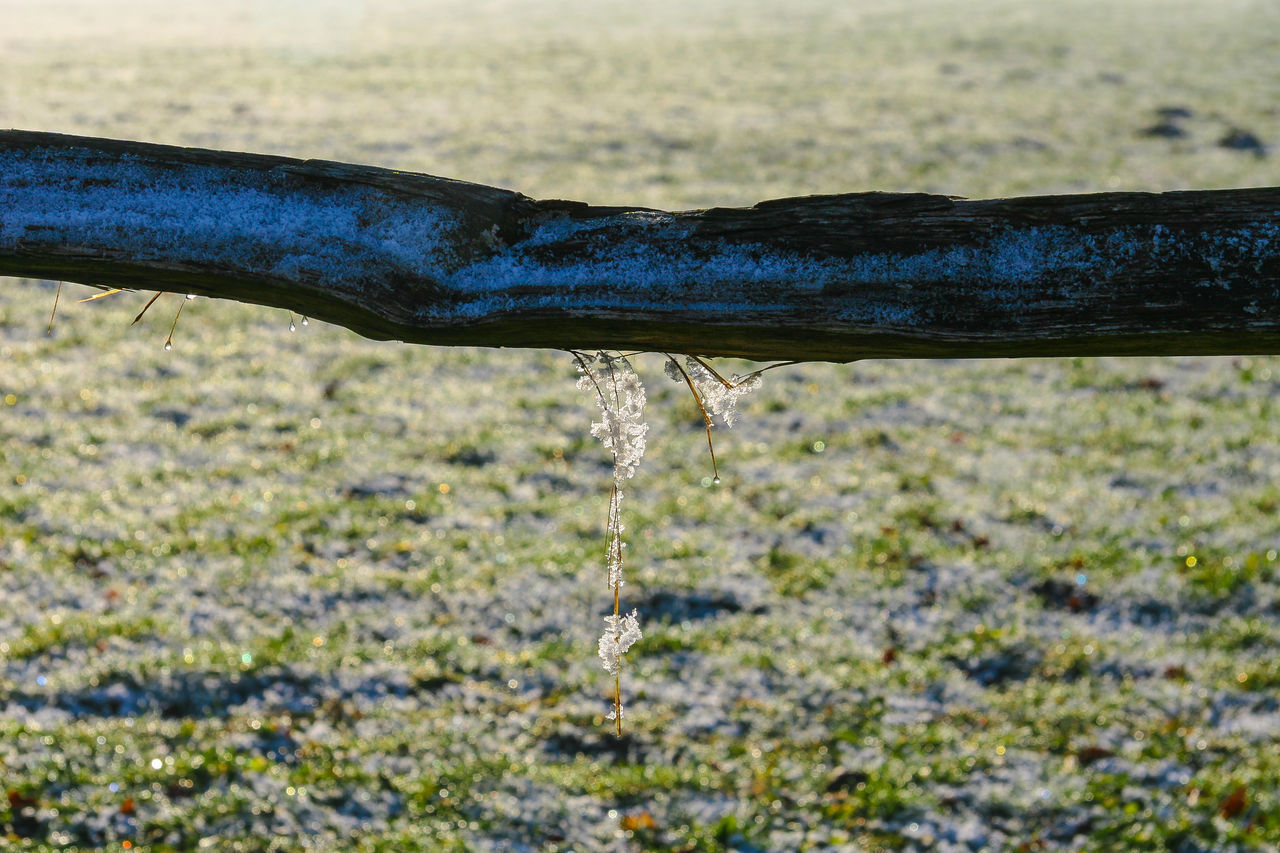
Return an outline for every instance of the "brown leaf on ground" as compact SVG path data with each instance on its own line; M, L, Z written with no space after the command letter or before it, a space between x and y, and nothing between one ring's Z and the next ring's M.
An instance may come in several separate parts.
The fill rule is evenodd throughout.
M1076 757L1082 767L1087 767L1101 759L1111 757L1115 755L1115 751L1099 746L1086 746L1077 751Z
M621 828L628 831L647 830L653 830L657 828L657 823L651 814L646 809L637 813L624 815L621 821Z
M1247 805L1247 792L1245 786L1241 785L1237 787L1218 804L1218 812L1223 818L1231 819L1243 812Z

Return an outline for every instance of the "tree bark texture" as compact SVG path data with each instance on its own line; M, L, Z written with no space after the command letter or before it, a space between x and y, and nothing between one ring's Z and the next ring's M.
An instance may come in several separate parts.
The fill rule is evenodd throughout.
M384 168L21 131L0 132L0 275L46 278L96 285L198 294L289 309L376 338L427 344L664 351L770 360L897 358L1280 353L1280 188L1161 193L1112 193L971 201L928 194L859 193L780 199L742 208L676 212L531 199L516 192Z

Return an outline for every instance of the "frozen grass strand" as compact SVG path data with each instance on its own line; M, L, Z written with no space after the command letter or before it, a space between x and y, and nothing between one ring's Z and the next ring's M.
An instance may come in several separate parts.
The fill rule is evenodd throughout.
M757 372L742 376L735 374L728 381L711 370L701 360L686 356L684 368L701 399L701 403L712 416L720 419L725 427L732 428L736 422L738 415L736 406L740 398L758 389L762 383L762 376ZM677 381L684 381L679 365L670 359L665 366L666 374Z
M699 358L692 356L686 356L687 368L681 366L674 356L667 354L664 370L669 378L687 385L703 417L709 455L712 465L711 484L721 483L711 430L714 424L713 416L718 416L726 427L731 428L736 420L736 406L738 398L757 389L761 383L761 370L744 376L734 375L732 380L726 380Z
M623 584L623 552L625 545L621 538L624 527L621 520L620 505L623 496L622 481L632 478L645 451L648 425L643 422L643 411L646 401L644 386L626 358L601 352L592 357L576 355L580 377L577 384L579 389L594 393L602 412L602 420L592 424L591 433L612 453L614 474L608 515L606 559L608 584L614 591L616 600L618 591Z
M623 576L623 552L627 545L621 538L626 526L621 522L620 505L623 495L622 491L615 482L611 495L607 529L608 533L607 564L607 583L609 588L618 591L625 583Z
M632 478L644 453L648 425L643 422L643 411L646 401L643 385L626 357L599 352L592 356L574 353L580 376L577 383L578 389L594 393L603 418L592 424L591 434L600 440L611 453L613 461L613 481L610 494L606 539L607 583L613 594L613 613L605 617L607 628L598 641L598 654L606 671L614 676L613 707L606 718L615 722L617 735L621 737L623 709L620 674L622 656L642 636L636 610L623 616L620 605L620 591L624 583L623 573L624 529L621 519L622 481Z

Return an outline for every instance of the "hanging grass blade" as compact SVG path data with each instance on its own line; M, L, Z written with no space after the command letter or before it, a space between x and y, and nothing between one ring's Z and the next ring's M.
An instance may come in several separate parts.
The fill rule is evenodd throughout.
M713 423L712 419L695 384L687 371L670 353L664 353L668 359L668 364L674 367L688 387L703 417L709 453L713 469L713 482L718 484L720 480L711 430ZM704 364L709 372L723 383L726 381ZM697 362L702 365L701 360ZM671 371L667 370L669 376Z
M55 298L46 334L51 335L53 330L54 322L59 302L61 291L63 286L63 282L59 280L57 287Z
M163 348L167 351L172 349L172 339L173 335L186 303L191 298L189 297L181 302L170 329L168 336Z
M122 292L122 288L111 288L91 296L77 300L77 304L87 303L88 302L93 301Z
M134 319L130 325L135 325L140 321L147 311L166 291L160 291L153 295L143 308Z

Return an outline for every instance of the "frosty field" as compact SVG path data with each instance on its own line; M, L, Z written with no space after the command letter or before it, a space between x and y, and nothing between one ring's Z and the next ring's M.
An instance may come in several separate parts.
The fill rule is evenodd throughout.
M202 299L187 303L170 352L161 347L181 297L164 296L135 327L141 292L75 304L93 291L68 285L48 336L55 283L0 278L0 848L20 850L1096 850L1272 850L1280 844L1280 358L816 363L772 370L716 445L723 482L713 485L698 410L653 355L635 358L648 391L649 450L623 504L629 544L624 606L640 610L646 637L627 655L625 737L604 724L613 686L594 654L610 599L603 574L609 459L588 431L596 413L565 352L436 349L370 341L286 313ZM219 4L0 1L0 126L362 162L506 186L531 195L682 209L817 192L913 189L977 197L1116 189L1152 190L1280 185L1280 8L1265 2L923 0L678 2L231 2Z

